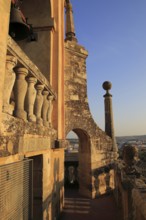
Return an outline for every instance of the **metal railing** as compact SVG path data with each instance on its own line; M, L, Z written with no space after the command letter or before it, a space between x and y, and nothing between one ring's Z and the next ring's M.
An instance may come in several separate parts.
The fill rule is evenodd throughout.
M29 220L33 219L32 206L32 172L33 160L25 160L1 166L0 167L0 219L3 220Z

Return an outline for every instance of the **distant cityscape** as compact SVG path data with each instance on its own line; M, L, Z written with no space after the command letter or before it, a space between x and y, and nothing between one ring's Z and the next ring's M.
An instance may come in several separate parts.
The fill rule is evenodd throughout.
M124 136L116 137L117 144L119 151L122 151L123 146L131 144L137 147L139 153L140 159L141 159L145 158L146 160L146 135L136 135L134 136ZM72 139L68 139L68 144L66 150L67 155L69 153L78 153L79 147L79 140L76 138L70 138Z
M138 136L126 136L116 137L117 143L119 149L125 144L133 144L139 148L146 148L146 135L142 135Z

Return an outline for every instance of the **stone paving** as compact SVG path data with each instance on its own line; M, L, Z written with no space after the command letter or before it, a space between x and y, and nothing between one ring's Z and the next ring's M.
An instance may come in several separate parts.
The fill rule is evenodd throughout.
M115 203L114 199L112 195L106 195L94 200L89 199L79 196L77 191L73 190L70 190L66 192L65 205L63 211L61 215L60 220L106 220L121 220L121 218L119 218L119 213Z

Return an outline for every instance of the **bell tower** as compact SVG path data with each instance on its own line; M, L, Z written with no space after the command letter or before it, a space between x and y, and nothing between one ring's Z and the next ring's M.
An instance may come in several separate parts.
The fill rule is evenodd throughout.
M93 119L89 107L87 93L87 83L86 64L86 60L88 56L87 50L77 42L75 31L72 6L69 0L66 0L66 27L65 50L65 68L64 72L65 96L65 131L66 135L71 131L75 132L79 139L79 186L80 193L86 196L94 198L97 193L94 186L94 172L100 167L107 165L111 163L116 159L116 155L113 149L113 143L112 138L99 128Z

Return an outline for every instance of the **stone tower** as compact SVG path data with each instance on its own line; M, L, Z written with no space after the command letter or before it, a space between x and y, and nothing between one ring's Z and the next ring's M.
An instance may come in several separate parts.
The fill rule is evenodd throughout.
M95 197L94 180L94 171L98 168L106 164L112 163L116 158L116 154L113 150L113 143L111 138L105 132L100 129L94 121L90 112L87 95L87 90L86 67L86 59L88 55L87 50L83 46L79 45L76 38L73 18L73 14L72 7L70 1L66 1L66 28L65 51L65 68L64 72L65 76L65 130L66 136L70 131L74 131L77 135L79 139L79 177L80 193L91 197Z

